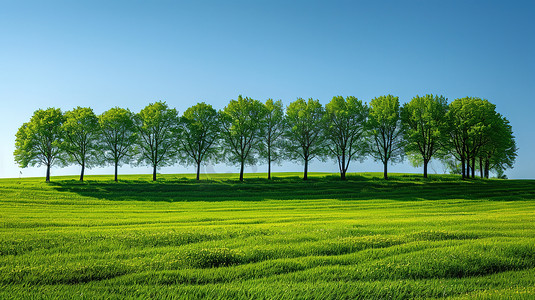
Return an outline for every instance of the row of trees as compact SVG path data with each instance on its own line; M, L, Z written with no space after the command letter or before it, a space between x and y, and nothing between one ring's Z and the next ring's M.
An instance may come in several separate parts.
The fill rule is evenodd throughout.
M176 163L196 166L198 180L201 164L222 161L240 166L240 180L243 180L244 166L256 164L260 160L268 164L268 178L271 179L271 164L287 159L301 161L304 165L304 179L306 180L310 160L332 158L337 162L342 180L346 177L351 161L364 159L369 156L384 164L384 178L388 179L388 164L401 161L407 154L414 165L423 165L423 176L427 177L428 163L433 159L455 161L454 165L460 165L462 178L475 177L475 170L479 168L481 177L489 177L490 170L502 170L513 166L517 150L512 129L507 119L495 111L495 106L485 99L466 97L448 104L446 97L430 95L416 97L401 107L397 96L387 95L372 99L369 105L354 97L335 96L324 108L318 100L299 98L284 109L282 102L269 99L264 103L251 98L239 96L219 112L207 103L200 103L187 109L182 116L164 102L151 103L135 115L129 109L113 108L97 116L90 107L81 107L62 113L60 109L52 108L36 111L29 122L22 124L16 135L15 161L22 167L45 165L47 169L46 180L50 181L50 166L76 164L81 166L80 180L83 180L85 168L113 164L117 182L118 166L127 163L151 165L155 181L158 168Z

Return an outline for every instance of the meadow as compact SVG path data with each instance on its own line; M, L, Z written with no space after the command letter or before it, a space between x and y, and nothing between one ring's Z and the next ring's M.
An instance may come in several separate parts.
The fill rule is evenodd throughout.
M300 173L275 173L273 182L264 179L265 174L247 174L244 182L239 182L236 174L205 175L199 183L190 175L160 175L157 182L150 182L150 175L122 175L117 183L112 181L112 176L86 176L86 182L78 182L75 177L54 177L48 185L43 178L0 179L0 299L37 299L60 298L89 299L159 298L262 299L307 299L506 298L531 299L535 297L535 180L511 180L479 179L462 181L455 175L431 175L425 181L420 175L392 174L389 181L379 179L383 174L367 173L350 174L347 181L339 181L337 174L313 173L307 182L299 179Z

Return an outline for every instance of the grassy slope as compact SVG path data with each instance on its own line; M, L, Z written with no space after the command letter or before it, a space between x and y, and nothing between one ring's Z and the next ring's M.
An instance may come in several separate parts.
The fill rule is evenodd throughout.
M277 174L273 183L262 179L263 174L250 174L245 183L239 183L230 175L212 175L209 181L198 183L183 175L163 175L161 182L151 183L148 176L123 176L124 181L113 183L110 176L87 176L88 182L80 183L72 177L53 178L52 184L45 184L41 179L0 179L0 298L56 297L69 298L179 297L240 298L335 298L490 297L535 298L535 181L495 180L458 181L455 176L433 176L425 182L415 175L393 175L389 182L378 179L379 174L353 174L348 182L339 182L337 177L319 173L308 182L297 179L298 173Z

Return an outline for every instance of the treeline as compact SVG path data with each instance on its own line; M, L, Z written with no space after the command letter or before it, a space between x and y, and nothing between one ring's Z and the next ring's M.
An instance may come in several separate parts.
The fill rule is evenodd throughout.
M285 108L281 102L268 99L265 103L240 95L237 100L231 100L224 109L217 111L209 104L199 103L189 108L180 116L177 110L162 102L150 103L138 113L117 106L97 116L90 107L78 107L64 113L58 108L38 109L29 121L21 126L16 135L15 161L23 168L29 166L47 166L46 181L50 181L50 166L81 165L80 180L83 180L85 168L110 165L115 166L115 181L117 181L118 167L124 164L149 165L153 170L153 180L156 180L158 168L178 163L196 166L198 181L201 163L225 162L240 166L240 180L243 180L244 166L253 165L261 161L267 163L269 180L271 176L271 165L288 159L304 163L304 179L307 179L309 161L316 159L333 159L338 164L341 180L345 178L351 162L371 157L384 164L384 178L388 179L388 164L402 161L406 155L414 165L423 166L423 176L427 178L427 167L431 159L439 159L449 164L453 172L461 173L463 179L475 177L478 169L480 177L488 178L491 169L500 174L504 169L512 167L517 153L516 143L510 122L495 110L495 105L484 99L468 97L454 100L449 105L445 97L433 95L417 96L401 107L398 97L387 95L372 99L368 104L354 97L335 96L325 107L317 100L299 98Z

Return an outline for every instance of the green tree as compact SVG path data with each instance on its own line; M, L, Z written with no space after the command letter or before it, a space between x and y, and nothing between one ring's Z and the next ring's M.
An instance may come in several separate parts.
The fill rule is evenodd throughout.
M98 119L100 129L101 137L100 147L102 163L109 164L113 164L114 168L114 180L118 182L118 168L122 163L126 163L130 161L137 138L136 129L134 125L134 115L130 110L117 107L110 109L99 116Z
M16 134L16 139L14 155L15 160L21 168L25 168L29 166L39 166L44 165L47 167L46 174L46 182L50 182L50 167L63 162L63 152L60 146L63 137L62 130L62 125L64 117L60 109L52 108L47 109L35 111L29 122L25 123L21 126Z
M479 152L478 159L479 159L480 175L482 177L489 178L489 174L490 170L495 170L497 174L503 173L505 169L513 167L518 151L513 133L512 127L507 119L503 116L497 113L492 123L492 129L488 131L489 134L487 143L483 146Z
M432 95L426 95L422 97L417 96L403 106L401 110L401 115L402 121L405 127L404 136L406 142L405 149L408 155L419 155L424 167L423 177L427 178L428 170L428 164L435 154L439 151L444 139L444 132L446 124L446 114L448 107L447 100L444 96Z
M97 164L97 148L99 140L99 132L98 119L91 108L87 107L78 107L70 111L65 112L64 116L65 118L62 127L64 137L62 147L67 154L67 162L77 164L81 166L81 171L79 179L82 182L84 178L85 168L90 168Z
M303 179L307 180L309 162L316 157L320 158L325 155L324 135L321 133L325 123L325 110L319 101L311 98L307 101L301 98L299 98L290 104L287 109L287 117L288 127L285 134L286 140L286 147L289 158L295 160L302 160L304 163L304 175Z
M394 162L401 161L403 157L403 147L402 132L400 114L400 109L399 98L391 95L376 97L370 102L369 125L370 133L372 141L369 151L370 155L376 160L382 161L384 168L384 179L388 179L388 162Z
M179 150L181 154L181 160L187 164L195 164L197 171L196 179L200 180L200 169L201 163L209 159L216 158L218 153L216 148L219 137L220 126L219 113L210 105L203 102L195 105L186 110L180 120L180 126L181 137L179 140Z
M346 175L350 162L359 156L362 158L365 153L367 144L364 137L368 115L368 109L367 105L353 96L349 96L345 98L341 96L335 96L326 106L326 113L325 136L330 157L336 159L339 167L340 175L342 180L346 180Z
M264 134L262 142L263 146L260 151L261 156L266 159L268 166L268 179L271 179L271 163L276 162L281 160L282 156L281 150L282 146L282 139L285 129L286 122L283 108L282 101L273 101L272 99L268 99L265 104L266 113L264 123Z
M231 100L227 106L220 112L221 120L222 148L226 160L231 163L240 163L240 175L239 180L243 181L244 166L247 164L253 165L257 160L255 155L260 146L264 126L263 122L266 113L265 106L259 101L246 97L244 98L240 95L237 100Z
M138 135L138 144L140 148L140 162L149 165L153 168L153 181L156 181L157 169L162 166L171 165L175 162L179 118L177 110L173 108L169 108L165 102L159 101L148 105L144 108L136 115L135 119Z
M498 120L498 116L495 110L495 105L484 99L475 98L471 103L473 105L472 110L473 122L468 134L469 134L468 153L468 161L470 168L472 178L475 178L476 162L477 158L480 154L481 150L488 144L490 143L496 123Z
M466 98L457 99L450 103L447 115L447 135L448 139L447 143L451 152L461 163L461 167L462 179L466 178L475 177L476 159L479 155L479 151L489 143L492 130L492 124L496 118L495 106L487 100L474 97L464 97Z
M466 117L465 100L461 99L455 99L449 106L447 114L447 126L448 148L453 156L459 161L461 162L461 174L463 180L466 175L466 165L468 134L468 117Z

